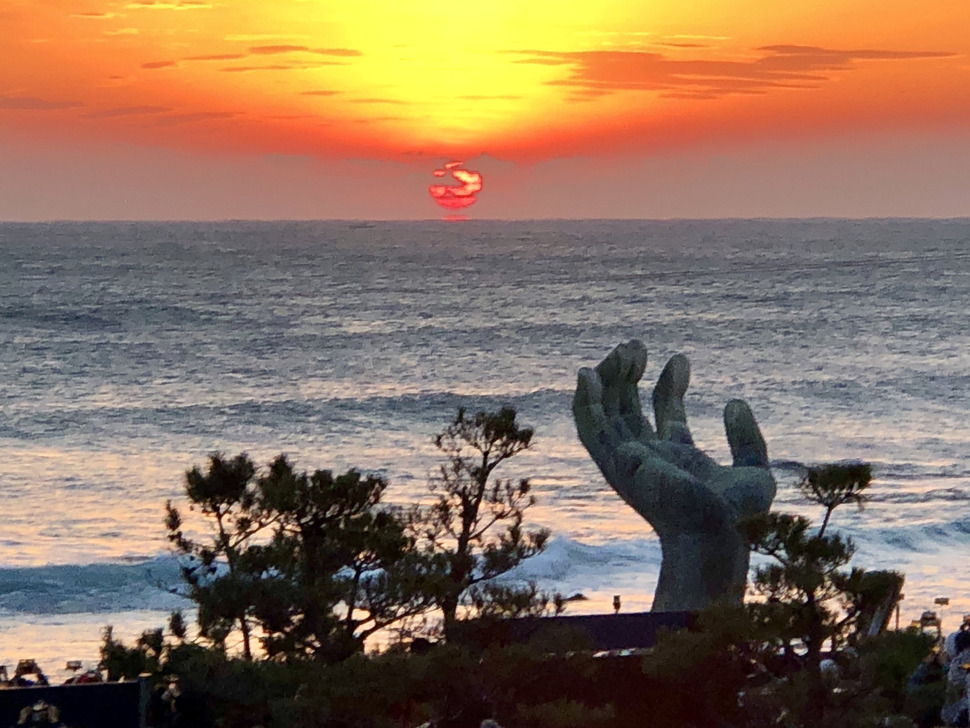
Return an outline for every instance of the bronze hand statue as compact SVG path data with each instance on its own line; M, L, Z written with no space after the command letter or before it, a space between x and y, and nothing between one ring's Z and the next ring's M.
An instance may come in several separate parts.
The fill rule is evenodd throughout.
M740 602L744 593L750 553L747 542L737 529L739 520L768 510L777 490L770 470L766 445L749 406L741 400L730 400L724 410L725 427L733 459L732 467L719 464L695 446L687 424L683 400L691 372L685 355L672 356L658 379L652 395L656 431L643 414L637 387L647 365L647 350L641 342L634 340L616 347L595 369L581 368L573 403L573 412L579 436L606 479L620 497L650 523L660 538L662 553L661 569L652 609L656 611L698 611L719 598Z

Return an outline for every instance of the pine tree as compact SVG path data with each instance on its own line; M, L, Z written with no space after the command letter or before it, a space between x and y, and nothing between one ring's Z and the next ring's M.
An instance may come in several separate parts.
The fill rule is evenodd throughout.
M480 411L470 417L462 407L453 420L433 441L445 459L429 486L435 499L430 507L412 512L413 522L439 574L435 600L443 615L445 636L450 637L461 606L473 606L478 613L515 615L543 610L551 597L537 591L534 585L518 587L493 581L544 549L549 535L546 529L523 530L524 512L535 502L528 479L500 479L496 472L504 463L532 445L533 429L517 424L515 409L507 407L495 412ZM552 597L560 611L561 602Z

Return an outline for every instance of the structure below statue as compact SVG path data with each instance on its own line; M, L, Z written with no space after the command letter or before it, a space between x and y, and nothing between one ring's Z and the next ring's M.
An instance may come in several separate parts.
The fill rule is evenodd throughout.
M750 554L748 544L736 527L742 519L769 510L777 488L770 470L766 445L748 404L740 400L729 401L724 410L725 427L733 459L733 466L723 466L695 447L687 422L683 399L689 383L690 371L687 357L677 354L668 361L654 388L652 401L656 422L656 431L643 414L637 387L647 365L647 350L641 342L634 340L616 347L595 369L581 368L573 403L573 413L580 438L613 490L653 526L660 539L663 556L652 611L697 611L720 599L741 602L744 593Z

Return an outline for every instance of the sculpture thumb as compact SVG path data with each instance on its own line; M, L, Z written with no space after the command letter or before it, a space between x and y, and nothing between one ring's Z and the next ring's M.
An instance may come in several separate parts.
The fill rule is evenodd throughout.
M728 402L724 411L724 419L725 429L735 467L753 466L767 468L769 464L766 444L751 410L747 403L742 400L735 399Z

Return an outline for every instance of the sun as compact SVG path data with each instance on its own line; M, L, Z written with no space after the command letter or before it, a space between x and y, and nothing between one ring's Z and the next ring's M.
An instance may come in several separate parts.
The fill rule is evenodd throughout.
M444 208L454 210L463 209L472 205L477 201L477 196L483 186L483 178L479 172L462 168L464 163L460 161L453 161L445 164L443 168L437 169L433 173L435 177L443 177L449 174L458 184L451 184L429 185L429 191L435 202Z

